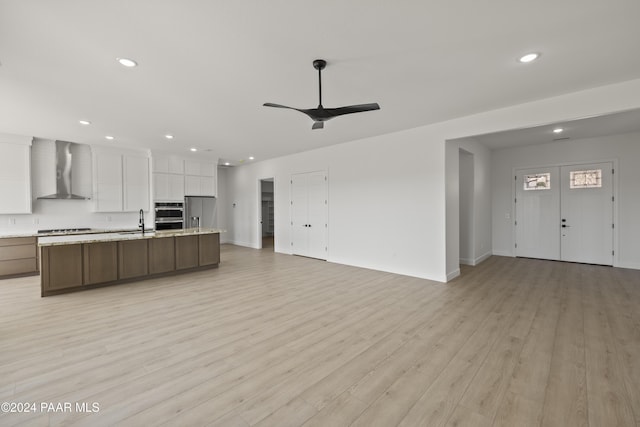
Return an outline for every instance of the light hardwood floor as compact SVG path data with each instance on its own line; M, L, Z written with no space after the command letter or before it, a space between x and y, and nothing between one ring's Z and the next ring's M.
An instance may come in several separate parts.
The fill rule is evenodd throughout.
M149 426L342 426L490 426L633 426L640 422L640 271L526 259L492 257L478 266L463 268L462 277L445 284L263 251L223 245L220 269L40 299L38 277L0 281L0 402L73 403L72 412L0 414L0 425ZM76 413L75 402L99 403L99 413Z

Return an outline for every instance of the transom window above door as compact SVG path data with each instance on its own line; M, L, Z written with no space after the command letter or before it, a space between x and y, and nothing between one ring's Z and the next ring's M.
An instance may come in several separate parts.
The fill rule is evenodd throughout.
M602 169L596 169L594 170L586 170L570 171L570 189L587 188L602 188Z
M538 173L536 174L530 174L524 176L524 190L546 190L550 189L550 173Z

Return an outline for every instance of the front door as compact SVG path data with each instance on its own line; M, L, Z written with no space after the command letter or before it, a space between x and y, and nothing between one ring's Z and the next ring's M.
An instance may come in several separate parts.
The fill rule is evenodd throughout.
M561 260L568 261L594 264L613 265L613 202L612 163L600 163L594 164L571 166L564 166L560 168L561 180Z
M560 211L560 187L558 181L558 167L553 167L519 170L516 176L516 256L544 259L558 260L560 256L560 240L558 232L558 226Z
M514 222L516 230L516 256L594 264L613 265L613 168L610 162L601 163L517 170L516 177L516 217Z

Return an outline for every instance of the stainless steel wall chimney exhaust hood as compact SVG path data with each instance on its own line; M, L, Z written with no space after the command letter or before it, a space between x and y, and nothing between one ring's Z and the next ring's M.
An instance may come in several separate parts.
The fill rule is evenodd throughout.
M72 146L76 144L70 142L55 140L56 162L56 193L44 196L38 197L38 199L60 199L83 200L87 200L87 197L76 195L72 193L72 171L73 157L71 151Z

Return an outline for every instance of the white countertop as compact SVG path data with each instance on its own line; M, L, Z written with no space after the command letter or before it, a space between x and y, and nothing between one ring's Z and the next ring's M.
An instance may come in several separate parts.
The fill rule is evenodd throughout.
M67 232L61 233L62 232L40 233L32 231L16 232L0 232L0 238L9 238L32 237L64 236L92 234L117 233L132 232L136 229L125 229L120 228L116 229L92 229L88 230L71 232Z
M38 238L38 246L47 246L64 245L86 243L92 243L116 241L143 239L161 238L183 236L207 234L217 234L225 231L218 229L192 228L181 230L169 230L144 232L144 236L141 231L131 232L120 232L86 234L64 235L60 235Z

